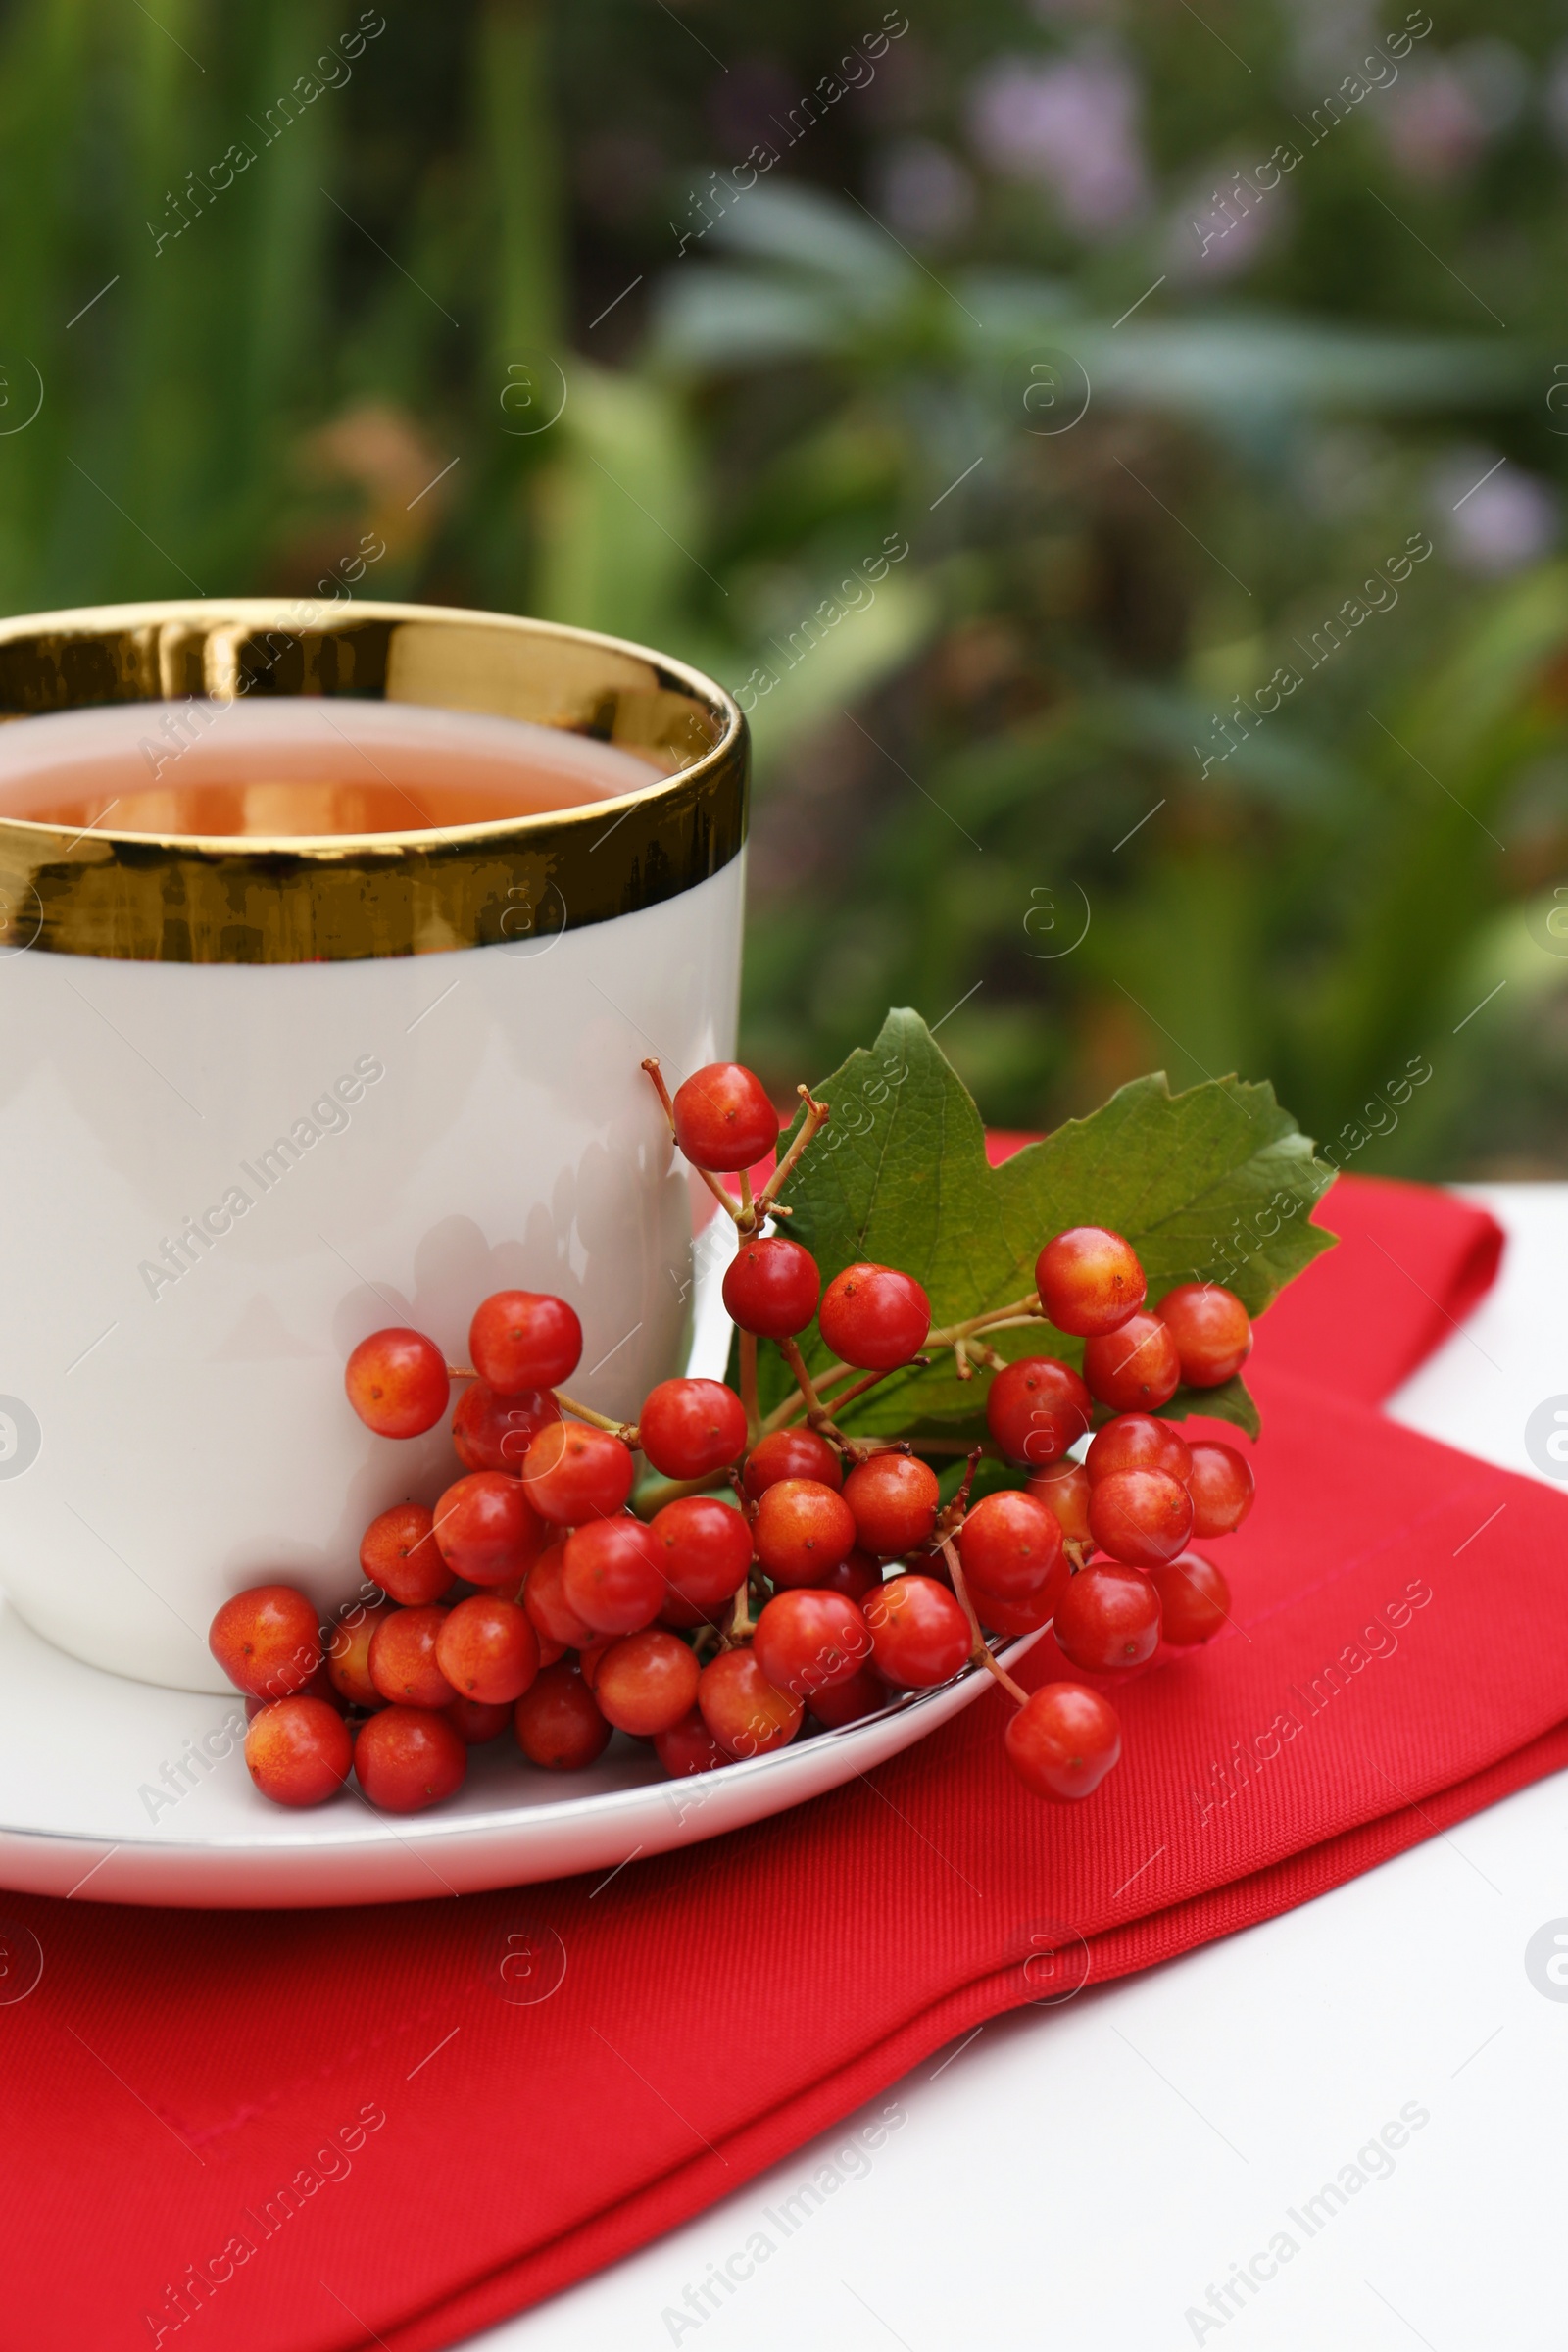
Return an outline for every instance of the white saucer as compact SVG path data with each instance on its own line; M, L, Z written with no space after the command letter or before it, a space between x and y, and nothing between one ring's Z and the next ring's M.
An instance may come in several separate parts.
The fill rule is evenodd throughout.
M509 1735L472 1752L468 1780L456 1799L422 1816L390 1818L372 1811L353 1786L323 1807L303 1813L276 1808L254 1791L242 1759L243 1701L173 1690L106 1674L59 1652L0 1602L0 1887L117 1903L226 1908L336 1906L429 1898L605 1870L748 1825L844 1785L949 1721L991 1686L983 1671L899 1701L875 1717L770 1754L679 1782L665 1779L650 1749L617 1734L596 1767L565 1777L531 1768ZM998 1654L1016 1659L1039 1638L1031 1634Z

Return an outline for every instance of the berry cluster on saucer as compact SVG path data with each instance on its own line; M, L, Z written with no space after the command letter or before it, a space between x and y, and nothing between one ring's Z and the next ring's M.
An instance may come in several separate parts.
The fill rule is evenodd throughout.
M457 1792L472 1746L511 1736L529 1765L565 1773L591 1765L617 1730L651 1745L671 1777L702 1773L852 1723L972 1669L990 1672L1016 1702L1004 1739L1010 1767L1033 1793L1062 1802L1089 1795L1119 1759L1121 1729L1104 1688L1168 1645L1201 1644L1226 1622L1230 1598L1220 1570L1189 1545L1232 1533L1252 1503L1251 1469L1232 1446L1184 1439L1161 1411L1179 1388L1210 1389L1233 1378L1252 1345L1246 1306L1224 1287L1184 1283L1148 1309L1146 1273L1129 1242L1105 1228L1075 1226L1044 1243L1029 1295L940 1330L915 1277L886 1264L851 1263L824 1285L814 1256L781 1230L780 1190L831 1113L807 1091L795 1140L755 1197L746 1174L778 1146L779 1118L758 1077L736 1063L701 1069L671 1096L648 1062L677 1145L740 1229L722 1297L737 1333L738 1383L673 1378L651 1390L634 1424L614 1423L565 1393L583 1348L578 1315L562 1298L514 1290L484 1298L470 1322L470 1368L453 1369L434 1341L410 1328L379 1330L354 1348L345 1373L349 1404L379 1436L409 1440L451 1416L460 1474L432 1503L410 1498L379 1514L361 1542L362 1595L324 1628L307 1595L279 1582L235 1594L213 1619L212 1652L251 1704L245 1760L261 1793L290 1807L323 1802L354 1777L368 1802L390 1813L417 1812ZM987 1430L949 1497L919 1440L849 1436L836 1416L879 1381L951 1348L963 1379L988 1371ZM1053 1681L1026 1694L993 1656L992 1643L1051 1625L1061 1655L1092 1682ZM1003 1362L988 1335L1032 1321L1084 1341L1082 1373L1049 1354ZM796 1385L765 1417L758 1404L758 1344L776 1346ZM812 1375L799 1345L812 1323L836 1361ZM970 1499L983 1458L990 1491Z

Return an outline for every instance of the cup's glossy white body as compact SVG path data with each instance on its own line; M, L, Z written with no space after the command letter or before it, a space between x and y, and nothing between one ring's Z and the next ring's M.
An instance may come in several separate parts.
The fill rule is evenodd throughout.
M604 1411L632 1415L649 1384L676 1369L691 1312L693 1196L640 1060L656 1052L674 1079L734 1050L744 877L742 858L665 903L536 941L352 962L249 966L140 962L26 951L0 958L0 1186L8 1242L0 1322L0 1584L30 1626L78 1659L122 1675L206 1692L229 1688L207 1650L206 1630L219 1603L246 1586L274 1578L300 1585L324 1611L357 1589L359 1537L375 1513L408 1494L431 1501L458 1470L445 1425L409 1444L376 1438L349 1410L341 1377L351 1348L379 1326L413 1323L465 1364L472 1308L499 1286L553 1290L578 1308L586 1344L572 1391Z

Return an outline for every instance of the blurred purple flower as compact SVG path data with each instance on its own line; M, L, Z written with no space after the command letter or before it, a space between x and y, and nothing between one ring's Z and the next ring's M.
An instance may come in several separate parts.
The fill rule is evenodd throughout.
M959 234L970 225L976 207L976 194L971 176L947 149L928 139L915 138L903 141L883 152L872 172L877 210L900 234L917 243L940 241Z
M1423 62L1420 69L1409 69L1391 95L1386 115L1380 118L1394 162L1412 179L1436 183L1454 177L1470 167L1484 150L1487 134L1481 112L1461 76L1447 61Z
M1461 569L1492 577L1506 575L1543 557L1558 537L1559 517L1556 496L1547 483L1481 448L1465 448L1445 461L1432 477L1430 495L1449 562Z
M1189 284L1234 277L1250 266L1281 230L1288 217L1291 200L1284 184L1265 190L1251 182L1245 172L1232 165L1216 172L1211 180L1183 204L1173 220L1167 241L1168 266L1172 276Z
M1146 204L1150 181L1139 137L1140 84L1126 62L1107 45L1087 43L1073 55L1051 62L1015 56L997 59L981 73L969 91L969 134L982 161L994 172L1050 188L1070 225L1086 237L1101 237L1113 231Z
M1527 93L1530 69L1518 51L1502 40L1485 39L1467 43L1441 57L1409 61L1388 94L1386 107L1377 117L1395 162L1413 179L1435 183L1453 178L1473 165L1491 139L1517 120Z

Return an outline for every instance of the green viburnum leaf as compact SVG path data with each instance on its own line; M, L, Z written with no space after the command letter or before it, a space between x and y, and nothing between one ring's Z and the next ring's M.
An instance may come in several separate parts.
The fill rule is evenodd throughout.
M1147 1270L1151 1304L1178 1283L1208 1279L1234 1289L1254 1318L1334 1238L1306 1221L1333 1175L1265 1084L1213 1079L1173 1096L1163 1073L1127 1084L1090 1117L1071 1121L992 1170L977 1106L917 1013L891 1010L872 1049L858 1051L814 1092L833 1106L832 1122L808 1151L781 1197L794 1213L782 1227L815 1253L825 1283L846 1265L865 1258L913 1273L930 1295L934 1328L953 1324L1029 1294L1037 1251L1054 1233L1076 1224L1107 1225L1131 1241ZM862 1433L965 1440L983 1435L984 1374L962 1383L948 1349L926 1368L897 1372L844 1413L844 1426ZM1180 1390L1164 1411L1220 1416L1255 1435L1259 1417L1240 1377L1216 1390ZM990 1342L1005 1359L1045 1352L1078 1366L1084 1344L1041 1322L997 1332ZM794 1388L775 1348L760 1348L760 1392L764 1414ZM832 1361L813 1323L800 1344L813 1372Z

